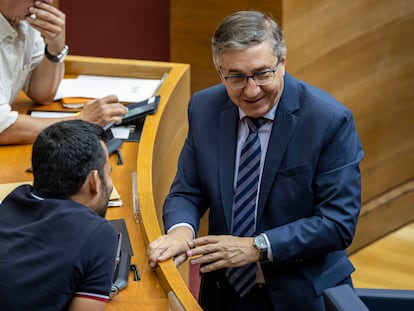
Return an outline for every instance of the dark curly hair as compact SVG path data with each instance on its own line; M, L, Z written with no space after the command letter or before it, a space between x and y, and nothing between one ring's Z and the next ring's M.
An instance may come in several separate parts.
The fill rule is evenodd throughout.
M78 193L90 172L96 169L101 179L104 180L104 167L106 160L105 153L100 142L106 140L106 135L104 131L100 126L81 120L70 120L56 123L47 127L41 132L33 144L32 153L32 163L34 178L33 189L36 194L51 194L55 196L68 197Z

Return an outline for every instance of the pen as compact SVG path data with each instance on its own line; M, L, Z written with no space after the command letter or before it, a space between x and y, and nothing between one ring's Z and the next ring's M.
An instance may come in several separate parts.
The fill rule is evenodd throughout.
M110 122L103 127L103 128L105 131L112 127L114 124L115 126L115 121L112 121Z
M137 223L140 223L140 217L139 202L138 198L137 181L137 173L135 172L134 171L131 175L132 181L132 194L133 212L135 216L135 219Z
M115 261L115 268L116 268L120 261L121 247L122 238L122 234L120 233L118 233L118 243L116 256Z
M119 149L116 150L116 151L118 158L117 165L122 165L123 163L123 161L121 153Z

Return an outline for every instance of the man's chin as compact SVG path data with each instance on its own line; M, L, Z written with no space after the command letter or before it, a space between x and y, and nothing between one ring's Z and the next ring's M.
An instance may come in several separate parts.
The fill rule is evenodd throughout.
M267 110L262 106L248 106L247 108L243 110L246 114L246 115L250 117L257 118L262 116L267 113Z

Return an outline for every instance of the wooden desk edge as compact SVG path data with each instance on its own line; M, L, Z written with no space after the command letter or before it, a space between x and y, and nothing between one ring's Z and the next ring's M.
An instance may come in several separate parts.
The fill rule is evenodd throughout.
M141 209L141 218L143 231L146 235L146 243L154 240L161 235L163 231L160 224L161 220L157 214L162 208L161 203L169 189L169 186L175 174L175 169L179 151L182 146L171 146L174 150L173 155L166 161L172 164L169 169L164 170L155 161L158 152L164 152L160 149L161 141L164 136L162 130L160 129L162 122L166 122L168 113L166 105L173 106L174 110L178 111L178 115L174 116L177 127L184 126L186 118L186 108L188 104L190 94L189 85L190 74L188 66L175 66L170 69L169 75L160 90L161 93L167 90L168 97L161 96L161 100L159 106L157 114L148 116L145 122L141 137L137 164L138 172L138 193ZM156 271L159 279L167 295L169 291L173 292L186 310L202 310L196 301L172 260L160 264ZM157 203L155 201L156 194L153 192L156 186L155 180L161 175L170 181L165 183L164 189L155 189L161 194L162 198L158 198ZM183 143L185 137L181 136ZM170 130L176 131L176 128Z

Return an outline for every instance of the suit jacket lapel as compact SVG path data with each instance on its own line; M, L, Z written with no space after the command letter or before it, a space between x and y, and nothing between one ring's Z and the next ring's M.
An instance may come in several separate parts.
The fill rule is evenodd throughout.
M300 119L297 115L292 113L298 109L299 109L299 100L298 93L294 79L287 74L285 76L285 83L283 93L278 105L273 125L266 156L263 171L260 188L257 219L261 219L265 205L282 160L291 137Z
M221 192L221 196L228 232L231 232L232 222L233 189L234 180L235 160L236 151L238 115L236 106L229 100L230 105L229 108L221 112L220 118L219 139L219 183L220 183L219 187Z

